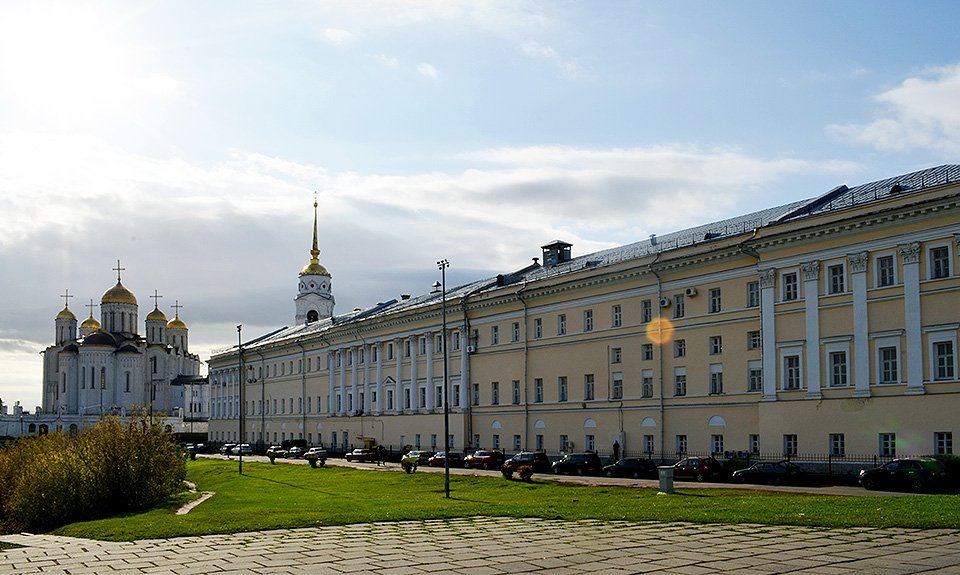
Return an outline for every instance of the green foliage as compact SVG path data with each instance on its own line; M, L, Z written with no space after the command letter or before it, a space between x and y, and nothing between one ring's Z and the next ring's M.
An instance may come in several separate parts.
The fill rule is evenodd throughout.
M58 434L24 438L0 450L0 532L42 532L75 521L109 516L149 508L181 489L186 472L184 455L159 420L141 414L122 421L115 417L105 418L94 428L74 437Z
M518 477L523 481L527 482L531 481L531 479L534 473L534 467L531 465L520 465L517 470Z

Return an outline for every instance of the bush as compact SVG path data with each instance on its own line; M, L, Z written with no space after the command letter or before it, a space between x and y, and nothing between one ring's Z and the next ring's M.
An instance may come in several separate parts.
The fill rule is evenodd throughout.
M521 465L517 470L518 477L523 481L528 482L530 481L534 473L534 467L530 465Z
M184 452L176 445L172 434L157 420L141 414L122 421L115 417L104 418L97 426L74 437L56 434L21 439L0 451L0 532L43 532L71 522L104 517L151 507L181 489L186 470Z

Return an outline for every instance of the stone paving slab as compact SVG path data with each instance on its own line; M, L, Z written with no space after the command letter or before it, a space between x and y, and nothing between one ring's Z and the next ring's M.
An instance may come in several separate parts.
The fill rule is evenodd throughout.
M919 574L960 575L960 530L874 529L836 529L779 526L609 522L477 517L444 521L392 522L114 543L55 536L25 534L0 536L0 541L24 546L0 551L0 575L34 573L118 575L123 574L228 574L371 573L379 575L424 575L429 574L494 575L524 573L701 575L706 573L792 575Z

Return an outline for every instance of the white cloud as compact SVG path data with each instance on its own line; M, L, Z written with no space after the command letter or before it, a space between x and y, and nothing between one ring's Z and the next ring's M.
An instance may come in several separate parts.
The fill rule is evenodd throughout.
M845 124L828 126L828 131L841 139L887 152L922 150L932 151L947 156L956 156L960 151L960 90L960 64L949 67L935 68L917 76L906 79L897 87L886 91L874 97L879 106L875 120L866 124Z
M583 71L577 60L567 59L563 58L553 47L531 40L524 43L521 48L525 54L545 60L557 67L562 77L569 79L577 79L583 77Z
M391 57L381 54L374 55L374 59L383 65L389 68L398 68L401 64L397 58Z
M417 72L422 76L430 78L439 78L439 71L433 66L429 64L425 63L420 63L417 67Z
M329 43L336 45L342 45L350 42L354 39L354 35L350 32L346 30L335 28L326 28L321 31L321 37Z

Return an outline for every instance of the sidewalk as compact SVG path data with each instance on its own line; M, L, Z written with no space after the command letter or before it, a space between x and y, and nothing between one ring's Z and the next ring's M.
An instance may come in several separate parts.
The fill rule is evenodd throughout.
M626 573L755 575L759 574L828 575L960 574L960 530L836 529L750 525L702 525L682 523L641 523L499 518L480 517L445 521L393 522L118 543L101 542L44 535L0 535L0 540L26 546L0 552L0 574L55 573L114 575L150 573L208 574L372 573L382 575L412 575L434 573L473 575L532 573L621 575Z

